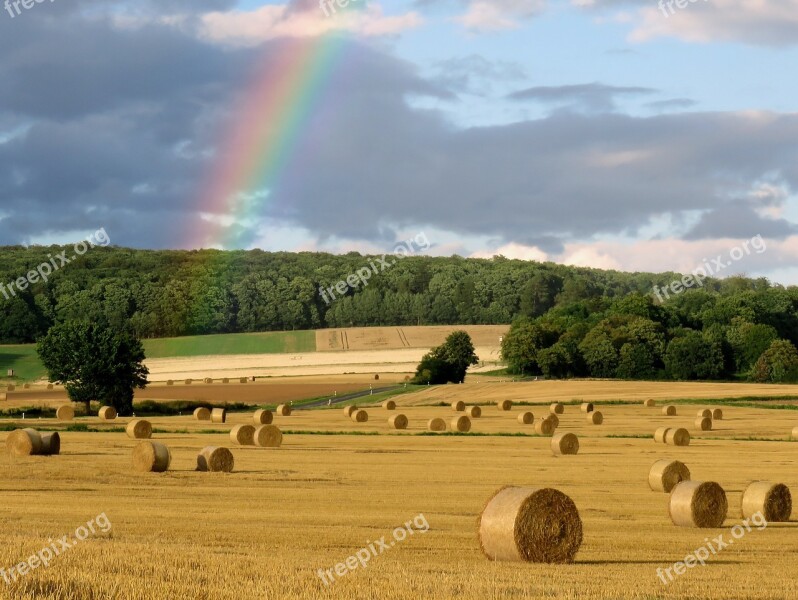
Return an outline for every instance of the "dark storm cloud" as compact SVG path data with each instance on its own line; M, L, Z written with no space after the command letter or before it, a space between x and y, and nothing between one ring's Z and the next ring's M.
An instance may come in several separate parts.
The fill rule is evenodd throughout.
M727 205L708 211L702 215L700 221L686 234L685 239L694 240L725 238L739 239L744 238L749 238L753 235L761 235L765 238L781 240L792 235L798 234L798 227L784 219L775 219L762 217L751 206L744 202L732 202Z

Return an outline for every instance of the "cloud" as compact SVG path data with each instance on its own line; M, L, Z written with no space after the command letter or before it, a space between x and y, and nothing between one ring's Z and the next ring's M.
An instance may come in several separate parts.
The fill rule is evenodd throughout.
M507 61L497 61L489 60L480 55L472 54L471 55L452 58L435 63L434 67L436 72L435 79L443 86L449 89L476 95L484 95L490 91L492 84L499 83L506 83L524 79L526 75L524 68L519 64Z
M610 112L616 109L616 100L621 97L647 95L657 93L654 89L643 87L625 87L611 86L595 82L594 83L557 86L541 86L529 88L512 93L507 98L518 101L533 101L553 105L563 106L588 112Z
M546 0L471 0L468 4L466 12L452 19L472 32L493 32L517 28L521 21L535 17L545 10L547 4Z
M686 98L677 98L651 102L645 104L646 107L656 111L663 112L674 110L688 109L697 105L696 101Z

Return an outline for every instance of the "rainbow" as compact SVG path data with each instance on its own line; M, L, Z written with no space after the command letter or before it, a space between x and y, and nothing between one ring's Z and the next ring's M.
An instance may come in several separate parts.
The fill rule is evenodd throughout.
M305 38L267 48L241 104L234 112L233 123L226 131L217 147L217 162L201 197L199 208L204 217L203 226L191 232L188 248L218 247L223 249L243 247L242 225L254 225L270 205L280 184L281 175L297 156L297 150L306 134L316 110L322 102L336 71L346 44L344 36L328 34L322 36Z

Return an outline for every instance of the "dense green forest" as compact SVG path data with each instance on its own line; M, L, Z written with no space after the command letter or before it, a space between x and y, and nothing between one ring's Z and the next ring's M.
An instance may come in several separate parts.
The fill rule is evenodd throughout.
M506 259L408 256L372 275L367 284L349 287L344 296L326 302L318 288L328 289L379 258L357 254L273 253L258 251L155 251L96 246L20 292L8 294L8 285L66 249L71 257L72 247L17 246L0 248L0 282L6 283L0 298L0 342L31 343L55 324L80 318L103 318L113 324L128 326L141 338L203 334L305 329L343 326L510 323L519 319L507 344L526 336L523 354L515 354L509 345L505 350L513 368L555 376L580 375L638 377L716 378L751 372L759 358L775 339L798 343L798 289L773 286L765 279L706 279L703 288L672 296L663 306L653 298L652 287L669 285L678 275L615 272ZM706 353L706 360L696 360L697 353Z

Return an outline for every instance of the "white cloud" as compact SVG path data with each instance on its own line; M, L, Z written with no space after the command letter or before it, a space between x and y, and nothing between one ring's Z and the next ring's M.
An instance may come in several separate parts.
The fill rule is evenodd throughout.
M473 32L485 32L506 30L518 27L520 20L535 16L546 8L546 0L473 0L464 14L454 18L454 20Z

